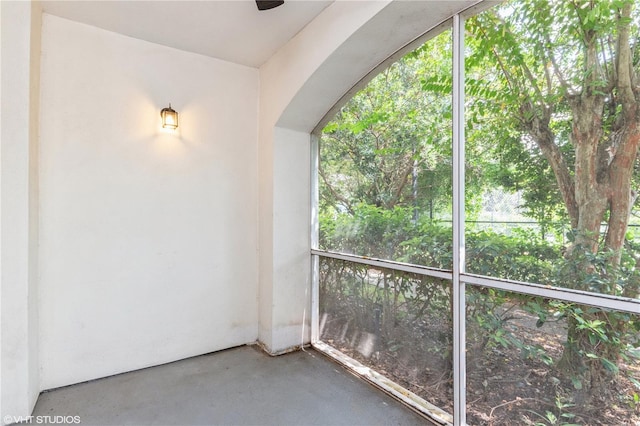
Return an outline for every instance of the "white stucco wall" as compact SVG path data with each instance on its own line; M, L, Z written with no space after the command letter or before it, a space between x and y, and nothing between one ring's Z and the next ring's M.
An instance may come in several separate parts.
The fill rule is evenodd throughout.
M38 324L37 288L38 201L37 163L40 33L40 7L36 4L25 2L0 2L1 65L0 70L1 111L0 118L0 415L3 423L11 423L31 413L39 393Z
M257 340L257 124L259 77L257 70L141 41L44 14L42 54L40 169L40 347L42 390L184 358ZM161 132L159 111L170 102L180 115L180 127L175 135Z
M37 98L40 27L36 3L0 1L2 28L2 102L0 152L0 264L1 268L0 303L0 414L28 416L39 391L260 340L274 354L309 341L310 265L310 132L328 109L383 59L437 22L436 5L443 16L476 0L410 2L386 1L334 2L260 69L256 70L129 38L84 25L45 15L42 39L41 95ZM175 135L159 131L159 111L170 102L180 113L181 126Z
M321 70L331 64L327 61L336 50L345 43L370 19L387 5L388 1L336 2L332 4L267 62L260 70L259 168L260 196L259 204L260 274L259 306L260 310L260 340L271 353L280 353L310 341L310 303L311 293L310 270L310 132L313 126L340 96L369 69L367 63L353 63L355 78L334 82L324 78L324 89L317 97L309 96L302 99L303 109L310 108L323 112L319 115L293 114L296 118L279 125L286 112L299 108L291 103L304 88L319 83L314 77Z
M420 1L382 1L334 2L260 68L259 167L260 195L259 205L260 277L259 305L260 309L260 339L271 353L286 351L310 340L308 311L310 304L310 179L310 133L333 106L360 80L393 55L400 55L408 44L455 13L473 4L478 0Z

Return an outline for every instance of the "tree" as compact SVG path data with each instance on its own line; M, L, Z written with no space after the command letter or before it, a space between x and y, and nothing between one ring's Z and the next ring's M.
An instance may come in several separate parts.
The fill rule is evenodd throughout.
M538 221L567 219L572 229L564 260L556 258L556 279L547 274L538 282L632 298L639 298L638 253L625 237L636 203L638 178L636 157L640 140L640 121L638 77L638 12L631 0L523 0L510 2L468 20L466 71L467 114L466 141L467 202L483 192L483 188L496 186L523 191L526 211ZM410 206L417 214L450 212L451 188L451 72L450 33L444 33L382 72L348 102L322 133L320 170L321 212L335 228L341 214L361 222L352 229L367 230L364 240L374 239L381 254L408 247L393 228L409 234L418 232L417 221L398 220ZM606 395L622 349L621 336L633 331L633 321L622 315L570 304L562 308L570 324L561 366L579 376L591 395ZM467 213L473 209L478 203L468 202Z
M362 203L390 210L396 207L415 207L416 215L450 211L451 203L451 172L451 97L422 91L421 82L427 76L447 72L451 66L450 32L446 32L384 70L350 100L324 129L321 141L321 163L319 173L321 184L321 203L325 211L332 209L353 214L355 205Z
M573 230L573 241L566 254L568 260L583 277L592 276L599 266L603 278L613 277L625 259L625 237L637 196L634 173L640 137L640 90L638 86L637 17L632 0L521 0L481 14L469 20L470 39L469 73L486 72L492 88L494 111L499 110L506 125L521 131L515 143L531 153L539 152L546 160L555 178L556 186ZM580 308L580 319L570 315L568 341L561 364L578 367L593 395L606 392L612 363L617 361L620 349L614 343L593 338L592 330L581 326L580 321L598 321L617 331L626 326L624 322L614 321L605 313ZM577 274L566 285L580 289L638 298L638 286L635 265L631 265L631 272L622 285L605 285L595 289ZM585 354L593 355L602 362L585 362ZM606 230L601 234L601 223L606 223ZM606 259L603 265L596 259Z

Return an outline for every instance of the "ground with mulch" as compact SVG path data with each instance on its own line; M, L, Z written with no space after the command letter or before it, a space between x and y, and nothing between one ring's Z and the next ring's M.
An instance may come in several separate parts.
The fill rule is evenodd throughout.
M471 425L619 425L640 425L640 391L621 373L611 385L615 398L590 406L581 402L582 396L570 379L543 362L539 354L525 353L513 345L504 346L485 339L469 339L467 350L467 423ZM395 324L391 333L384 337L374 331L360 329L340 315L328 313L320 338L347 355L370 367L447 412L453 413L452 365L451 356L451 326L445 321L434 318ZM563 323L551 323L541 327L536 327L536 318L524 311L516 310L513 318L504 325L505 332L523 342L543 348L546 355L556 360L561 356L567 328ZM630 365L620 364L621 370L636 378L640 378L640 364Z

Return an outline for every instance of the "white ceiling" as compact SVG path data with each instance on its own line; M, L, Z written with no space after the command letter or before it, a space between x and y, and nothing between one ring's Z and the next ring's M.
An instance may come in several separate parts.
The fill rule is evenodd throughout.
M43 9L48 13L140 39L253 67L258 67L268 60L275 52L334 1L304 0L285 0L284 5L265 11L258 11L254 0L164 1L105 1L77 0L73 1L42 1Z

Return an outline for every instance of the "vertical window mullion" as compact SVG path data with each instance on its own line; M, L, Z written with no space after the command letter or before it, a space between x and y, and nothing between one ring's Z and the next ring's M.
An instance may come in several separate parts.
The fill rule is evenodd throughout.
M453 247L453 320L454 346L453 350L454 398L454 425L466 425L466 374L465 351L465 285L460 278L464 272L465 258L464 229L465 156L464 147L464 20L456 14L453 18L453 90L452 94L453 122Z
M311 164L311 197L310 201L311 207L311 220L310 245L312 250L319 248L319 183L318 179L319 161L320 154L319 151L319 142L320 138L317 134L312 133L310 142L311 156L310 154ZM311 314L310 318L311 322L311 344L316 343L319 339L319 255L311 255Z

